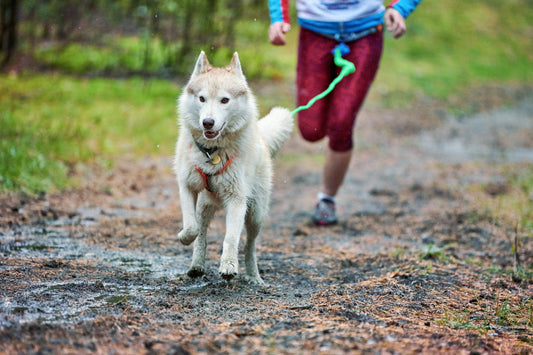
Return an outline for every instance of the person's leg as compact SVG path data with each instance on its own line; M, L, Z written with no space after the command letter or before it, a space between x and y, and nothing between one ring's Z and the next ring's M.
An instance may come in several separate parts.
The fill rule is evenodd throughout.
M330 50L336 45L335 41L322 36L304 28L300 28L298 47L298 55L296 79L297 93L297 105L300 106L306 105L311 99L325 90L329 85L335 74L334 69L333 57ZM301 135L306 141L313 142L323 139L326 135L328 115L328 96L325 99L319 100L311 107L298 113L298 127Z
M329 103L327 135L329 139L329 146L331 150L338 152L344 152L353 148L353 130L355 125L357 114L362 106L371 85L374 79L378 69L382 51L383 41L382 33L376 33L364 37L348 44L350 48L350 52L342 57L353 63L356 69L355 73L347 76L341 80L332 92Z
M336 196L339 189L342 184L350 163L352 153L351 149L345 152L336 152L328 148L326 155L326 160L324 165L323 172L321 192L332 197Z
M324 174L322 192L335 197L342 183L349 166L353 145L353 130L358 112L361 107L377 71L382 50L382 33L377 33L362 38L349 44L351 52L343 57L354 63L357 72L344 78L337 86L332 94L329 109L328 131L329 143L329 148L326 158L326 164L324 168Z
M382 50L382 33L377 33L363 38L355 42L349 43L350 51L344 58L354 63L357 71L352 75L345 77L336 87L329 102L328 122L327 133L329 140L328 150L326 154L326 160L323 171L321 189L318 195L318 202L313 221L319 225L327 225L336 223L335 198L343 182L350 164L353 147L353 128L355 124L356 116L364 100L377 71Z
M328 148L326 155L326 160L324 165L321 189L317 196L318 201L315 210L312 220L317 225L332 225L337 223L336 208L336 204L335 197L342 184L350 163L352 153L352 149L344 152L336 152Z

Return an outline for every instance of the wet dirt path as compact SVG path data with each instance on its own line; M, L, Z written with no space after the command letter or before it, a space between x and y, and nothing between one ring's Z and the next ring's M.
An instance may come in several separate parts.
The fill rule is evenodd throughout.
M181 222L176 183L170 169L171 157L123 163L111 172L83 172L86 184L78 189L39 198L5 195L0 198L0 353L109 353L129 354L160 353L176 354L201 353L441 353L468 354L533 352L533 289L531 277L513 280L504 270L513 267L514 223L494 220L477 198L472 186L497 187L485 191L497 197L508 192L505 171L527 169L533 162L533 100L520 100L511 108L496 108L462 119L439 113L433 108L417 107L402 111L370 109L362 113L357 127L357 148L347 180L338 198L339 225L320 229L308 224L320 178L321 144L309 145L294 134L277 161L271 211L258 243L258 264L267 287L250 286L240 279L228 284L217 276L224 224L223 215L217 215L210 231L206 277L192 280L185 275L193 251L175 241ZM522 233L520 237L519 261L530 268L533 258L532 236Z

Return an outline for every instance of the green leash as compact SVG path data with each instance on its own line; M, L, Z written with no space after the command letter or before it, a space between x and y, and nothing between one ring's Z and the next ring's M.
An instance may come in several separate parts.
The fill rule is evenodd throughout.
M314 97L304 106L300 106L291 112L291 115L293 115L300 111L310 108L315 102L323 98L329 94L334 88L345 76L355 72L355 65L351 62L342 58L342 55L346 54L350 51L347 45L343 43L341 43L335 47L332 52L334 55L334 62L337 66L341 67L341 71L339 75L333 80L326 90Z

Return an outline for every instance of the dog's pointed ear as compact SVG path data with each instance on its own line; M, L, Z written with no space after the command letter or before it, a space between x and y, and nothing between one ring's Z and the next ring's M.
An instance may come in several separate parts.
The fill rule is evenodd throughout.
M201 74L207 72L211 67L210 63L208 61L204 51L201 51L201 52L198 58L193 72L193 76Z
M238 53L236 52L235 52L232 59L230 64L229 67L234 73L244 78L244 76L241 65L239 59Z

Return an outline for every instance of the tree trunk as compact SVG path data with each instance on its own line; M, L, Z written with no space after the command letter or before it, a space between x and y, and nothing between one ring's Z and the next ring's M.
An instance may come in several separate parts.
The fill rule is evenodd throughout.
M18 4L17 0L0 0L0 68L5 67L14 54L16 49L17 37L17 12Z

